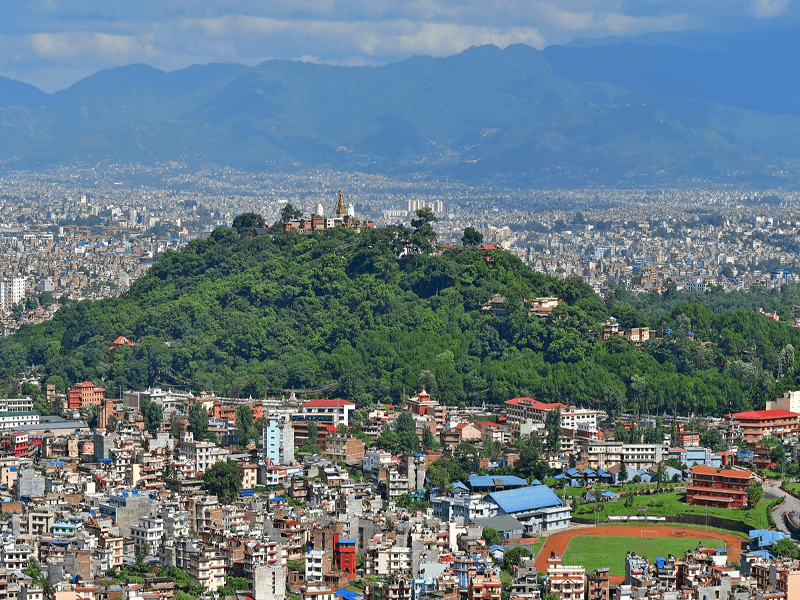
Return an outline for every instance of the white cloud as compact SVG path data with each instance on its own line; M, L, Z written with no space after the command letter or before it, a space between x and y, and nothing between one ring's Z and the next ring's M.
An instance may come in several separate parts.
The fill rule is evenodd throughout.
M80 31L65 33L40 33L32 34L28 37L31 48L41 58L62 60L74 58L83 55L88 55L100 60L108 60L157 59L159 54L152 44L144 40L138 40L134 37L96 32L87 32Z
M789 9L790 0L753 0L752 11L755 17L763 19L766 18L773 18L783 14Z
M563 9L550 2L540 4L539 11L553 26L563 30L579 32L607 32L616 35L623 35L627 34L636 35L647 32L660 31L679 31L687 29L691 18L687 13L681 13L658 16L632 16L616 11L593 11L575 12Z
M310 19L288 20L261 17L237 16L230 15L223 17L184 20L182 26L185 30L198 29L205 35L216 38L236 35L247 36L249 41L256 41L255 35L266 41L263 36L272 36L283 34L307 38L308 44L334 48L341 52L350 53L354 50L358 50L369 56L405 54L430 54L440 56L459 52L471 46L486 44L493 44L504 47L514 43L525 43L539 48L543 47L545 40L535 28L527 27L498 28L455 23L419 22L406 19L387 21L329 21Z

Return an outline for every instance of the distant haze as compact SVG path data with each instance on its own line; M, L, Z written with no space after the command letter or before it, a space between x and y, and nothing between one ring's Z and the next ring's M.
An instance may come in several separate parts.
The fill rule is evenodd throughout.
M737 33L746 30L796 30L800 4L789 0L712 0L704 1L592 0L547 0L479 2L475 0L264 0L179 0L127 2L102 2L98 0L12 0L3 3L3 18L0 27L0 75L30 83L48 92L55 92L100 69L141 62L168 71L194 64L233 62L253 66L273 57L339 65L380 65L415 55L447 56L476 45L493 44L502 48L520 42L539 49L580 38L629 37L661 32Z
M0 78L0 167L34 169L61 164L176 160L190 165L225 164L252 170L316 167L400 174L415 173L526 186L642 185L712 181L794 188L800 178L800 89L798 45L794 33L767 31L757 33L723 34L688 33L652 34L636 39L583 40L539 50L525 44L477 46L448 57L413 57L378 67L346 67L273 59L253 67L235 63L196 65L168 73L144 64L102 70L52 95L19 81Z

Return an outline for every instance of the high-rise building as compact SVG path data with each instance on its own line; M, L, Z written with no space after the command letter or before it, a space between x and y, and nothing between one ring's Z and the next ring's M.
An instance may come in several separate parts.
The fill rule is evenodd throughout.
M12 306L20 304L25 299L25 278L21 277L15 277L13 278L4 278L0 279L0 307L3 310L10 310Z
M273 465L288 464L294 459L294 430L290 421L284 421L274 417L269 417L267 426L263 428L262 443L265 449L265 457L267 462L271 461Z

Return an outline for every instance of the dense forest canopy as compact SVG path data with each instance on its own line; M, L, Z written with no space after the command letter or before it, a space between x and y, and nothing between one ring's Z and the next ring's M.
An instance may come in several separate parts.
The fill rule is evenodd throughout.
M337 382L333 393L362 405L382 401L395 402L424 382L447 404L497 403L524 395L607 409L613 414L625 410L713 414L764 407L764 401L796 387L794 347L800 342L800 330L755 313L759 306L787 315L800 296L797 285L778 291L733 293L634 295L617 288L603 301L579 278L556 279L534 272L506 251L453 248L431 256L424 252L404 253L416 236L402 226L356 232L343 227L307 235L275 233L250 239L233 229L217 229L207 240L195 240L179 253L168 251L130 291L117 298L65 305L50 322L24 328L16 335L0 340L0 378L13 379L28 365L39 365L43 381L98 381L109 391L165 384L228 395L262 397L273 389L315 387ZM639 349L620 336L602 341L602 323L612 315L625 327L648 325L672 333ZM530 316L523 302L539 296L557 296L565 301L546 320ZM505 297L509 316L502 321L480 313L479 307L497 293ZM135 346L108 353L112 341L121 334L135 340Z

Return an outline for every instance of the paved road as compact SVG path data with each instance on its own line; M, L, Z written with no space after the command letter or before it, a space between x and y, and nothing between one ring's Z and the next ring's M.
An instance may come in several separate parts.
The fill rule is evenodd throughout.
M774 509L772 515L779 530L787 534L791 533L785 524L784 515L786 512L795 511L800 513L800 501L780 490L780 481L772 481L768 480L764 486L764 498L773 499L781 497L785 497L785 501Z

